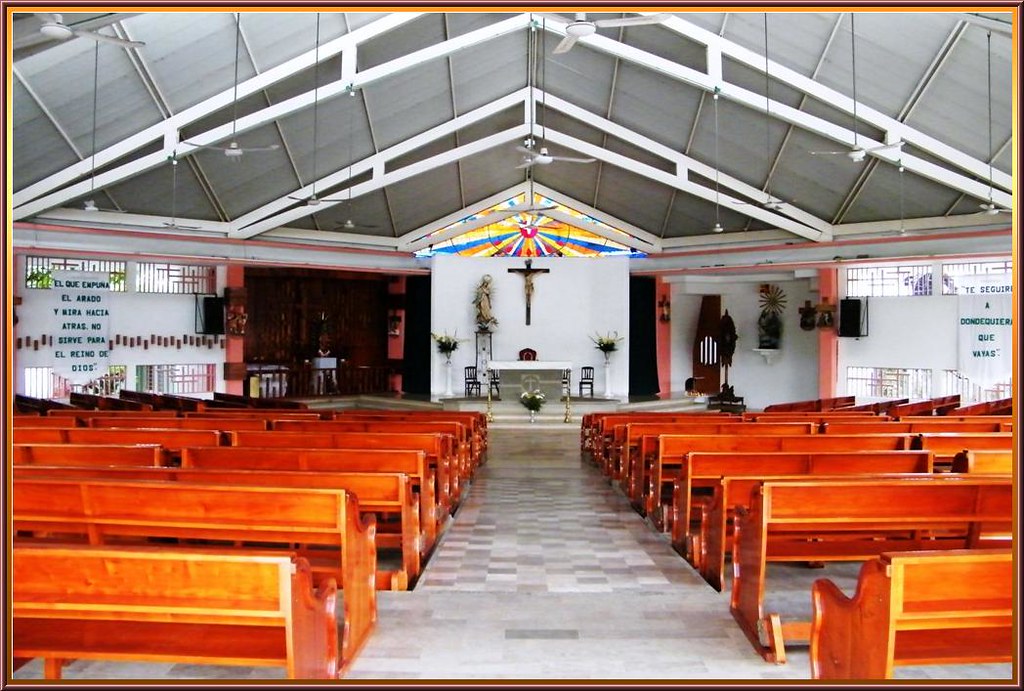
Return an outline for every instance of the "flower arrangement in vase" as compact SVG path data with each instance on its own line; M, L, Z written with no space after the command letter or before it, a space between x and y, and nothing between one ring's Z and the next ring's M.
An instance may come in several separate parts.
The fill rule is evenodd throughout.
M607 362L611 353L617 350L617 344L624 339L618 336L617 330L611 335L602 336L598 335L590 338L595 344L596 348L602 351Z
M446 333L442 335L431 334L437 344L438 351L446 357L446 361L450 363L452 353L458 349L460 341L457 337L457 331L455 336L450 336Z
M539 412L545 400L544 394L537 389L532 391L524 391L520 396L520 403L530 411L530 421L534 422L536 413Z

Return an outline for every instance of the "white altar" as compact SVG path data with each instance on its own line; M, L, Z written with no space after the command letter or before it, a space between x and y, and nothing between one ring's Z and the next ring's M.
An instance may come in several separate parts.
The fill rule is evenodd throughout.
M571 380L572 366L572 361L518 360L509 361L491 360L486 365L489 380L493 373L512 372L521 372L527 374L523 378L523 390L540 390L541 374L546 373L554 373L557 380L559 395L561 394L563 372L568 372ZM571 422L570 395L565 395L565 422ZM488 385L487 409L488 419L492 421L493 417L491 406L491 391ZM502 387L510 384L505 377L501 377ZM571 392L571 381L569 381L568 391Z

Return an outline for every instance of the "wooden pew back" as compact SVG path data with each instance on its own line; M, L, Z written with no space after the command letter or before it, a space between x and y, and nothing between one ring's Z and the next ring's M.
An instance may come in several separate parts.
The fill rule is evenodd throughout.
M868 680L893 678L894 667L902 665L1010 662L1014 657L1014 568L1011 550L982 550L920 551L885 553L865 563L860 572L855 596L849 599L830 579L820 579L812 585L811 663L812 679Z
M203 485L156 482L106 482L91 480L26 479L13 483L13 527L23 536L23 531L80 536L93 545L158 538L255 542L285 545L298 544L307 546L298 553L307 558L319 578L334 578L344 590L343 605L346 636L341 649L342 662L350 659L365 641L376 620L375 574L376 570L375 522L372 517L360 517L356 496L342 490L218 485ZM223 543L210 549L225 550Z
M957 453L952 462L951 473L966 473L1011 475L1015 472L1013 452L1009 450L982 450L980 451L964 451Z
M329 580L314 591L308 562L285 555L251 555L169 548L91 548L18 545L13 551L13 650L16 657L45 657L47 679L60 678L62 658L184 662L284 666L289 679L335 679L339 670L334 580Z
M13 444L12 449L12 464L16 466L23 465L78 466L96 467L107 466L142 466L157 467L169 465L169 457L165 449L157 444L117 445L45 444Z

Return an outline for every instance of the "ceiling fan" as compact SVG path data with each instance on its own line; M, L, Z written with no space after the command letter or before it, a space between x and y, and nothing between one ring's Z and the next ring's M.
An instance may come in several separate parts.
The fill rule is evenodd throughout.
M586 163L593 162L597 159L551 155L544 143L546 130L543 119L541 123L541 146L536 148L537 142L534 136L534 121L536 108L533 85L534 81L534 73L537 68L536 54L538 50L536 32L536 27L532 25L528 35L530 43L528 50L528 85L531 99L530 116L530 134L522 146L518 146L516 150L523 154L520 164L515 167L518 169L529 168L535 165L545 166L555 162ZM544 60L540 64L541 73L542 115L546 112L546 96L544 72Z
M993 147L992 124L992 90L991 67L991 30L987 34L988 47L987 66L988 112L989 190L989 196L987 202L980 204L981 214L994 216L1000 213L1012 213L1010 209L1005 209L996 205L993 201L993 189L992 185L993 173L993 161L994 155L992 152Z
M36 17L40 19L42 24L39 30L46 37L60 41L64 41L76 36L88 38L100 42L105 42L126 47L142 47L146 43L139 41L133 41L73 27L63 22L62 14L36 13Z
M236 137L237 129L238 79L240 38L241 34L240 13L235 13L236 30L235 43L234 78L232 113L232 128L231 141L226 145L216 145L212 144L200 145L185 141L181 143L197 148L221 150L228 157L238 161L246 152L253 152L272 151L281 147L277 143L263 146L253 146L241 147Z
M844 155L854 162L863 162L868 154L877 152L898 150L905 144L902 140L870 148L865 148L859 145L858 140L857 91L856 68L856 41L855 34L854 13L850 12L852 90L854 146L850 150L834 151L810 151L810 155Z
M586 13L575 13L575 20L566 25L565 30L566 35L553 51L554 54L561 54L569 51L579 39L592 35L600 28L647 25L662 23L672 15L668 13L662 13L645 16L625 17L616 19L603 19L591 21L586 20Z

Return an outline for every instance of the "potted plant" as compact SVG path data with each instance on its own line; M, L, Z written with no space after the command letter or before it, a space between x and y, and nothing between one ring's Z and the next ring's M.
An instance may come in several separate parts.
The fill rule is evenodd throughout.
M591 338L597 348L603 352L606 362L608 362L611 353L617 350L617 344L624 338L618 337L617 331L612 335L607 335L603 336L597 335Z
M457 338L457 331L455 336L450 336L446 333L442 335L431 334L437 344L438 351L446 357L446 361L450 363L452 354L458 347L460 341Z
M534 423L536 413L540 410L545 400L544 394L540 390L523 391L520 397L520 401L524 407L528 409L530 413L530 421Z

